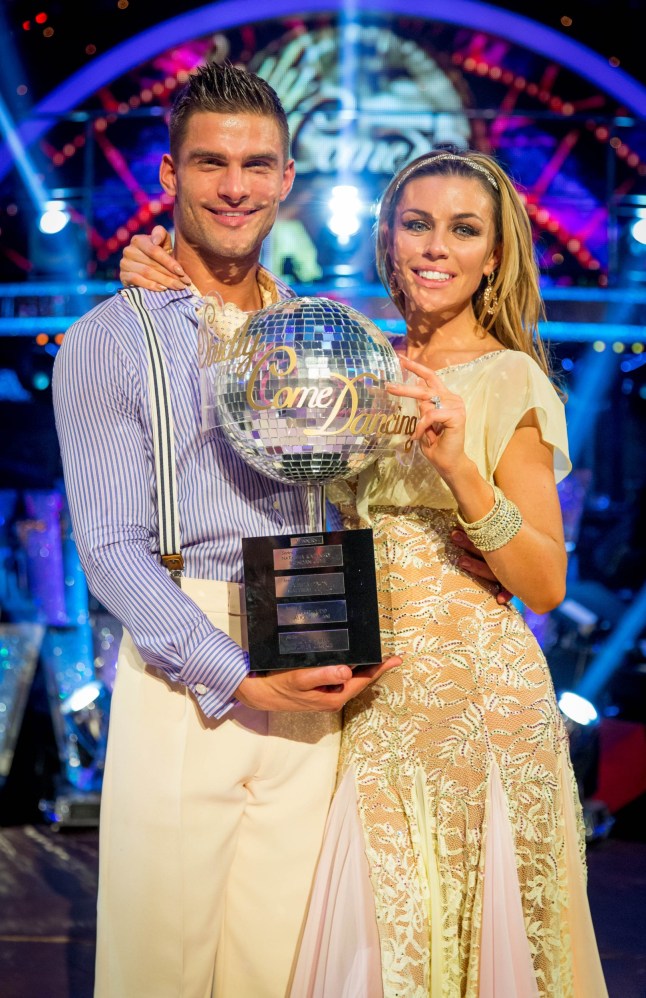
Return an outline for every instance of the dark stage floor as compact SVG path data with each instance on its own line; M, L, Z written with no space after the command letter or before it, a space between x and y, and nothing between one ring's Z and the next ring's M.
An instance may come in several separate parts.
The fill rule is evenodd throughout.
M3 998L90 998L92 992L94 945L97 836L96 830L53 831L47 826L27 825L0 829L0 993ZM589 852L589 876L592 911L611 998L646 998L646 842L612 838L594 846Z

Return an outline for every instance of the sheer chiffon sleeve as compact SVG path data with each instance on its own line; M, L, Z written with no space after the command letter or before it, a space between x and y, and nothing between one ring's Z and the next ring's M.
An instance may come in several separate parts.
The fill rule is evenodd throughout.
M522 418L530 411L536 412L542 439L553 451L555 477L558 484L569 472L572 466L569 457L564 405L550 381L534 360L522 352L508 351L497 367L494 377L490 378L487 385L488 393L486 412L486 433L484 437L487 467L494 472L506 447Z

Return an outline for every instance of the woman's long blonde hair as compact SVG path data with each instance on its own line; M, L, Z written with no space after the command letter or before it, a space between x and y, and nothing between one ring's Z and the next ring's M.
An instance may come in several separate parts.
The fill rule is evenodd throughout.
M394 269L391 250L395 211L403 190L410 180L429 175L470 177L477 180L490 197L494 210L496 241L500 256L491 287L492 300L496 302L492 315L488 313L484 293L487 283L485 276L473 297L473 306L477 321L505 347L527 353L534 358L546 374L551 374L547 352L538 333L538 321L544 318L544 309L539 286L539 274L534 252L530 220L522 201L510 178L494 159L478 151L458 152L438 150L420 157L402 169L391 181L381 201L377 227L376 257L379 276L398 310L405 316L405 298L393 280Z

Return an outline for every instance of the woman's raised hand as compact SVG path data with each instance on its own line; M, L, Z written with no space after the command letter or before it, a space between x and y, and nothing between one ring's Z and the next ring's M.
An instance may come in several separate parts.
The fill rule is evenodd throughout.
M125 247L120 263L120 278L124 286L136 286L155 291L161 291L170 289L181 290L190 285L190 280L179 263L171 255L173 246L170 234L160 224L153 228L151 235L140 234L133 236L128 246Z
M389 384L388 388L389 394L413 398L418 401L420 415L413 438L418 440L423 454L443 478L450 478L458 469L460 463L465 457L464 449L465 407L461 397L449 391L437 374L428 366L401 356L400 362L404 368L417 376L417 383Z

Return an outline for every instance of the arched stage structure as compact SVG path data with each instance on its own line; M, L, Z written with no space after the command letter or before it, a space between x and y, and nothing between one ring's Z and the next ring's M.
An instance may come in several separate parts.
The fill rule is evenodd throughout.
M101 87L168 48L200 36L267 19L267 7L261 0L225 0L174 17L113 48L73 75L38 104L30 118L17 130L22 144L28 145L46 132L51 115L58 116L71 110ZM612 96L629 111L646 118L646 87L619 68L612 68L604 58L588 48L525 16L471 0L431 0L414 12L416 17L469 28L498 36L560 63ZM308 0L304 7L302 0L278 0L272 6L271 19L285 18L296 15L343 12L346 7L344 0ZM381 13L411 16L409 0L354 0L353 11L357 13ZM11 153L5 146L0 152L0 179L11 165Z

